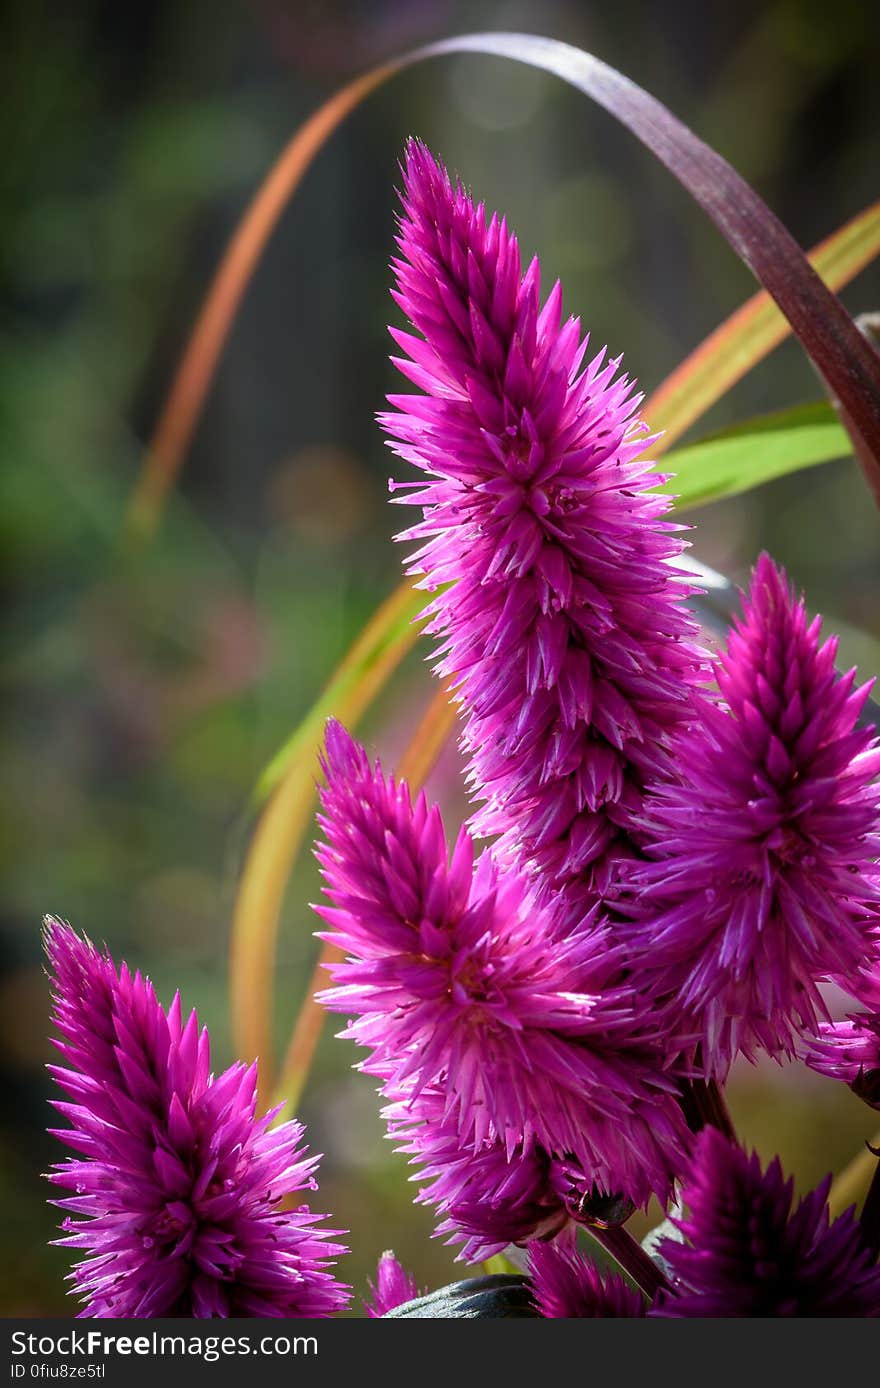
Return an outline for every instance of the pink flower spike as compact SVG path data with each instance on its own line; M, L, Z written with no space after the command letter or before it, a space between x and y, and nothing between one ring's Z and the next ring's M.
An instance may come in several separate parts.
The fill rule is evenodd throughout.
M874 1254L862 1240L852 1207L832 1222L827 1205L830 1177L793 1206L794 1181L785 1179L777 1157L763 1170L756 1154L750 1156L709 1127L697 1137L691 1168L683 1184L682 1201L688 1214L674 1220L683 1238L662 1240L659 1251L670 1270L671 1290L660 1292L649 1315L664 1318L743 1318L832 1317L877 1318L880 1314L880 1273Z
M270 1128L272 1113L256 1118L256 1066L235 1065L215 1079L211 1073L208 1031L199 1029L195 1013L184 1023L178 997L166 1014L147 979L120 966L59 920L46 918L45 945L53 977L57 1046L64 1063L50 1068L67 1099L55 1105L70 1125L55 1134L77 1154L54 1167L48 1180L75 1193L56 1202L66 1212L62 1245L85 1253L72 1275L73 1289L84 1301L83 1317L264 1317L325 1318L346 1306L350 1295L327 1268L345 1250L306 1205L284 1210L282 1197L316 1188L316 1160L301 1147L302 1125L292 1121Z
M380 1257L378 1262L375 1283L369 1281L370 1297L364 1304L368 1318L382 1318L390 1311L424 1294L419 1291L415 1280L398 1261L391 1250L386 1250Z
M423 519L398 538L418 542L407 566L435 596L427 610L439 645L438 674L452 682L462 709L471 790L481 805L472 823L478 837L500 835L497 856L523 864L563 899L574 926L608 882L616 860L639 850L644 788L671 771L673 736L694 717L695 687L707 676L696 624L683 602L691 588L672 563L683 549L651 463L642 457L651 441L636 414L640 397L603 350L587 361L578 319L564 320L558 283L541 307L539 262L521 271L518 245L503 219L488 218L421 143L407 145L394 297L417 334L391 331L405 355L395 363L421 393L394 395L380 420L396 455L426 475L424 486L394 499L421 508Z
M878 825L880 748L870 729L857 725L869 687L856 688L854 672L839 676L835 669L836 641L820 642L818 618L812 622L782 573L765 554L756 566L750 590L716 671L725 706L708 708L703 726L680 740L681 780L662 789L645 809L652 862L631 865L628 875L636 921L630 940L634 963L651 999L676 998L685 1026L700 1038L704 1071L722 1078L738 1050L752 1058L762 1048L777 1057L793 1054L798 1033L814 1034L825 1011L818 984L831 977L856 994L864 985L863 964L874 953L878 916Z
M413 805L406 785L384 775L339 724L329 724L319 822L325 835L317 850L330 904L316 908L332 928L322 935L345 953L345 961L329 966L334 986L319 996L322 1003L350 1019L344 1033L370 1052L361 1068L382 1078L390 1095L406 1087L413 1098L432 1085L444 1095L443 1118L474 1151L498 1142L508 1155L536 1144L553 1156L570 1156L589 1174L587 1183L643 1203L651 1192L665 1195L681 1161L687 1135L675 1097L675 1085L650 1050L658 1020L633 1011L634 995L621 978L621 960L602 927L561 935L549 906L539 903L526 877L484 853L474 868L472 843L462 832L450 859L439 811L421 795Z
M534 1242L529 1247L529 1263L536 1304L543 1318L571 1318L646 1317L647 1309L643 1296L618 1275L602 1271L588 1258L562 1243Z

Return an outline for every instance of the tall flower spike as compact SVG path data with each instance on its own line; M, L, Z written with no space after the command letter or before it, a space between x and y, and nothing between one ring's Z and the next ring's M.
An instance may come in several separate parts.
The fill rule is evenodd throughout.
M651 1314L665 1318L804 1317L880 1317L880 1269L862 1242L852 1209L831 1224L827 1204L830 1177L801 1201L792 1213L793 1181L784 1179L778 1158L764 1172L756 1155L750 1156L708 1127L698 1137L692 1169L683 1187L682 1203L689 1208L689 1217L675 1221L686 1241L664 1240L659 1249L672 1274L673 1292L660 1293Z
M472 821L478 836L502 835L498 851L536 869L547 888L565 892L572 925L605 883L616 855L630 855L641 841L640 814L644 786L669 773L671 736L691 717L692 685L704 677L696 626L682 603L689 590L670 563L682 550L673 525L663 518L671 503L651 491L661 479L641 456L648 442L635 414L640 398L603 351L581 368L586 349L577 318L562 322L559 283L541 308L538 260L521 275L518 245L503 219L487 218L422 144L407 145L394 297L420 335L390 330L405 355L394 362L422 394L389 396L393 410L379 417L397 455L429 476L403 499L422 508L424 519L398 538L423 542L407 566L435 596L429 607L431 631L440 637L438 673L452 682L462 709L471 789L484 802Z
M304 1129L294 1121L270 1129L271 1113L256 1120L256 1066L235 1065L215 1079L210 1073L209 1034L199 1030L195 1012L183 1023L178 995L166 1015L148 980L121 967L62 922L48 918L44 940L53 975L54 1020L62 1039L55 1043L65 1062L49 1069L69 1099L54 1104L71 1125L55 1134L78 1155L55 1166L49 1180L76 1193L55 1203L82 1219L65 1218L63 1244L87 1255L71 1274L75 1292L85 1299L85 1317L327 1317L346 1305L349 1291L328 1271L329 1260L346 1251L306 1208L281 1210L282 1197L317 1186L313 1175L317 1160L299 1146Z
M326 1005L352 1019L343 1033L372 1052L362 1068L384 1079L390 1092L408 1083L415 1097L424 1086L439 1085L445 1094L445 1115L466 1143L500 1142L509 1154L536 1143L553 1155L571 1154L597 1185L643 1203L652 1191L664 1196L679 1166L686 1134L671 1079L660 1071L648 1048L650 1022L634 1018L631 991L615 982L620 962L599 928L560 938L549 908L540 906L522 873L500 871L488 853L473 867L472 842L463 830L450 861L439 811L421 795L413 806L407 786L384 776L339 724L329 724L320 822L327 840L316 849L331 904L317 909L333 929L321 936L346 952L346 961L329 966L335 986L319 996Z
M424 1294L419 1291L415 1280L398 1261L392 1251L387 1250L380 1257L378 1262L375 1283L369 1281L370 1299L364 1303L368 1318L380 1318L399 1306Z
M529 1262L536 1306L544 1318L573 1318L646 1317L646 1304L644 1298L618 1275L601 1271L594 1263L571 1247L546 1242L531 1244L529 1251Z
M700 1036L706 1070L722 1076L738 1049L750 1056L760 1047L777 1056L792 1053L798 1031L814 1032L825 1009L816 984L825 976L839 977L855 988L877 924L878 787L873 781L880 767L880 751L869 730L856 726L870 686L855 688L855 671L839 677L835 670L836 639L820 644L818 617L812 623L781 572L765 554L756 566L750 591L716 672L725 707L708 708L704 726L680 743L681 780L660 792L646 814L655 862L632 865L629 874L638 920L632 943L652 997L675 996L690 1028Z

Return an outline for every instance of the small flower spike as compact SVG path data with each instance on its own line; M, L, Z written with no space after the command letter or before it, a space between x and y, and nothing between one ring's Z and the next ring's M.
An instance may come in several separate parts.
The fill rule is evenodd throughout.
M306 1205L284 1210L283 1197L314 1189L316 1160L301 1147L302 1125L292 1121L271 1129L272 1113L256 1119L256 1066L235 1065L216 1078L210 1072L210 1040L193 1013L184 1022L178 995L166 1014L148 980L113 961L63 923L50 917L45 923L45 946L51 968L61 1064L49 1068L68 1098L54 1104L70 1126L55 1133L76 1155L55 1166L48 1179L75 1194L55 1202L68 1213L61 1244L86 1254L72 1274L73 1291L85 1301L81 1316L102 1318L327 1317L347 1305L349 1291L328 1271L332 1259L346 1251Z
M780 569L765 555L758 562L743 610L716 670L724 705L708 709L703 727L680 742L681 779L658 794L645 815L651 832L650 863L633 864L627 878L635 898L636 925L631 941L634 967L652 999L675 998L686 1028L699 1037L704 1071L722 1078L738 1050L751 1057L762 1048L775 1057L793 1054L798 1033L814 1033L825 1010L818 984L830 976L858 990L863 964L873 950L878 917L878 819L880 751L871 730L857 726L870 686L856 687L854 670L842 676L835 671L836 639L820 643L820 619L811 620Z
M659 1249L670 1270L673 1291L660 1293L651 1314L665 1318L804 1317L880 1317L880 1272L872 1252L863 1243L852 1209L831 1223L827 1203L830 1177L793 1208L793 1180L785 1180L777 1158L763 1171L756 1155L750 1156L709 1127L698 1137L692 1167L683 1187L682 1203L690 1213L676 1222L685 1240L665 1239Z
M571 1318L646 1317L647 1309L644 1297L618 1275L600 1271L594 1263L571 1247L558 1243L531 1243L529 1250L529 1263L536 1304L543 1318Z

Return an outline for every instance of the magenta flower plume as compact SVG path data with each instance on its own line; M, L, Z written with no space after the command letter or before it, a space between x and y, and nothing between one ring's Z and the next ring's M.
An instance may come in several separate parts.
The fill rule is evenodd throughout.
M856 1094L873 1108L880 1110L880 963L875 961L865 977L865 994L872 999L864 1011L850 1014L846 1020L821 1023L817 1037L807 1039L804 1058L809 1066L820 1073L848 1084Z
M749 1156L709 1127L698 1136L691 1172L684 1185L682 1202L689 1210L688 1217L674 1221L686 1240L665 1239L659 1249L671 1272L673 1292L660 1292L651 1315L669 1318L768 1317L880 1317L880 1271L871 1252L863 1243L852 1209L831 1223L827 1204L830 1176L793 1209L793 1181L784 1179L778 1158L763 1172L757 1155Z
M407 145L394 297L419 335L390 330L405 355L394 362L421 394L389 396L393 410L380 417L397 455L429 476L405 500L422 508L424 519L398 538L423 542L408 566L434 592L429 629L441 638L438 672L453 683L463 711L470 784L482 805L473 822L478 836L501 834L500 851L539 871L547 888L565 889L574 922L595 885L602 886L614 856L641 842L640 809L644 786L669 772L672 735L691 717L691 686L704 677L696 626L682 602L689 590L669 563L682 551L651 463L639 459L647 444L633 385L601 351L582 367L587 345L577 319L561 320L561 287L557 284L541 308L538 260L522 276L518 246L505 221L486 217L419 142Z
M346 1251L306 1208L281 1210L281 1197L315 1187L315 1162L300 1145L303 1128L293 1121L270 1129L272 1114L256 1119L256 1066L235 1065L215 1079L210 1072L209 1039L193 1012L184 1024L178 996L166 1014L147 979L114 962L64 923L47 918L44 938L53 976L54 1020L62 1039L55 1043L65 1062L49 1069L69 1099L54 1104L71 1125L55 1134L78 1155L55 1166L49 1180L76 1193L56 1203L81 1219L65 1218L63 1245L86 1253L72 1275L74 1291L85 1300L84 1317L327 1317L347 1304L348 1291L328 1270L329 1260Z
M375 1283L369 1280L370 1298L364 1304L368 1318L380 1318L397 1307L424 1294L418 1290L415 1280L398 1261L392 1251L386 1250L380 1257L378 1262Z
M641 1294L630 1287L621 1276L600 1271L592 1261L577 1252L575 1248L561 1243L535 1242L529 1248L529 1264L536 1306L544 1318L578 1318L645 1317L647 1304Z
M440 813L421 795L413 806L407 786L384 776L339 724L328 725L321 823L326 839L317 850L331 905L317 908L333 929L322 936L345 952L345 962L329 966L335 986L319 996L325 1005L352 1018L344 1033L372 1052L362 1068L383 1078L390 1096L407 1084L413 1096L432 1083L445 1093L445 1116L473 1149L499 1141L508 1154L536 1143L553 1156L570 1155L597 1185L642 1203L652 1191L664 1196L680 1163L686 1129L674 1099L675 1083L658 1068L647 1047L649 1021L635 1019L631 991L615 982L620 962L600 928L561 937L548 907L540 905L522 874L500 870L489 853L473 867L473 843L463 830L449 859Z
M750 591L716 674L727 707L708 708L704 727L683 740L678 751L683 778L659 792L649 816L656 862L633 864L628 876L638 899L639 926L634 940L652 997L674 996L702 1043L705 1069L723 1076L736 1051L791 1054L798 1031L814 1032L824 1008L816 983L825 976L856 980L877 923L878 788L873 779L880 768L880 752L869 730L856 727L869 687L855 688L854 671L840 677L835 671L836 640L819 643L819 618L811 622L780 571L765 554L757 564Z

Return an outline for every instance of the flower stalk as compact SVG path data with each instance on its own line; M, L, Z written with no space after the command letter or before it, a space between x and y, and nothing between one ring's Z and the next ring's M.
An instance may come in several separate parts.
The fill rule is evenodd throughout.
M638 1286L650 1302L660 1290L668 1289L669 1283L659 1266L623 1226L606 1228L593 1224L585 1224L588 1233Z
M880 1148L867 1144L869 1149L878 1159L860 1217L860 1227L863 1240L876 1256L880 1254Z

